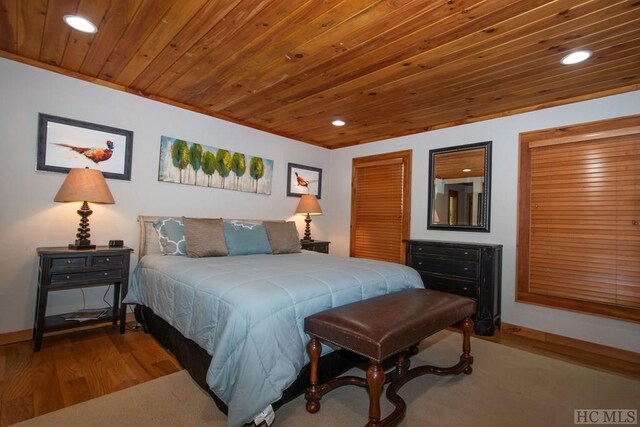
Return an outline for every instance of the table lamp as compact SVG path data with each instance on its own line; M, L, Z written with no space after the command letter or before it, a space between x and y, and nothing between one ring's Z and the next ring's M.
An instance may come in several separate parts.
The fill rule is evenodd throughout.
M297 214L306 214L305 222L306 224L303 242L313 242L310 231L311 215L322 215L322 210L315 195L302 195L298 205L295 212Z
M69 245L69 249L82 250L95 249L96 245L92 245L90 241L90 231L88 218L93 212L89 207L88 202L96 203L111 204L115 203L114 199L108 187L101 171L87 168L72 168L69 172L58 192L54 198L54 202L82 202L82 206L77 212L81 218L77 231L75 243Z

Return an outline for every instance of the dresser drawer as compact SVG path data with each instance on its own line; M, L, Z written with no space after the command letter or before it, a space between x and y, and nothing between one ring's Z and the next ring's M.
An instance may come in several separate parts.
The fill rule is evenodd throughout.
M465 248L444 246L422 245L411 245L411 255L431 255L449 257L459 259L477 261L479 258L479 250L475 248Z
M124 262L124 256L120 255L110 256L105 256L102 255L98 256L93 256L91 262L91 266L122 266Z
M117 280L122 278L122 270L107 270L103 271L99 271L61 274L51 274L51 286L60 286L93 282Z
M49 260L51 261L50 268L53 270L67 269L80 268L84 268L86 265L87 257L69 257L67 258L53 258Z
M478 263L475 261L466 261L457 259L427 256L417 256L412 259L410 266L419 271L444 274L456 276L471 279L478 279Z
M479 288L476 282L459 280L450 277L446 277L420 272L425 288L437 290L451 293L472 298L478 301L479 295Z

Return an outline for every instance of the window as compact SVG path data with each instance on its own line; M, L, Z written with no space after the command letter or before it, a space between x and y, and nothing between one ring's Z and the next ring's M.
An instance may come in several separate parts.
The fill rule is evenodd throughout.
M351 237L350 244L350 256L403 263L405 259L404 240L409 238L411 175L411 150L352 159Z
M640 321L640 115L624 118L522 134L520 138L520 163L517 274L517 300L625 319Z

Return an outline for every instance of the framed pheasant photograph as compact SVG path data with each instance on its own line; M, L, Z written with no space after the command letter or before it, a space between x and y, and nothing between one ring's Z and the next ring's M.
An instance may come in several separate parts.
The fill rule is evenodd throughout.
M82 168L86 167L100 170L106 178L131 180L131 166L133 135L132 131L40 113L39 118L37 165L36 170L50 171L66 173L72 168Z
M317 199L321 199L322 169L293 163L288 163L287 186L287 196L296 197L300 197L308 194L317 196Z

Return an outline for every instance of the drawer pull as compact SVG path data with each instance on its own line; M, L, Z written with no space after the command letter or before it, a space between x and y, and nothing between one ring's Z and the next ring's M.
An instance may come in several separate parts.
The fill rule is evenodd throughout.
M71 264L73 262L71 260L67 260L67 264Z
M106 272L105 271L104 276L108 276L108 273Z
M464 286L466 287L463 287L464 292L465 291L468 291L468 287Z
M423 248L421 247L416 248L419 250L417 251L422 251Z
M421 261L420 261L416 264L420 266L424 263Z
M67 280L71 278L70 277L68 274L66 277Z
M466 251L463 253L466 255L470 254Z
M106 262L110 262L110 259L108 258L105 259Z
M466 267L465 266L464 271L468 271L469 269L470 268Z

